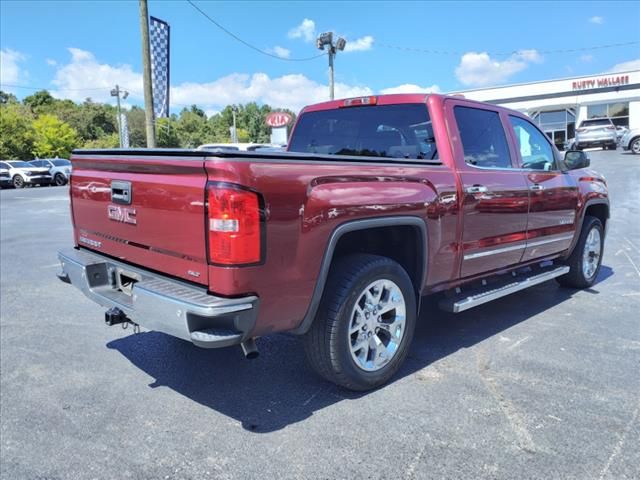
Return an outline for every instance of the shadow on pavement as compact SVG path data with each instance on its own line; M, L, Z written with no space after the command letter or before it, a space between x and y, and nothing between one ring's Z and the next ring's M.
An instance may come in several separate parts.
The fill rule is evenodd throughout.
M192 400L238 421L249 431L262 433L275 431L310 417L315 412L339 402L357 399L367 394L346 391L317 377L306 364L301 341L297 337L279 334L259 339L257 343L261 356L255 360L245 360L239 348L212 350L200 349L185 341L157 332L145 332L109 342L107 347L118 351L133 364L155 379L149 386L153 388L166 387ZM392 382L408 376L461 349L468 348L535 316L569 299L577 291L558 287L553 280L543 284L459 314L447 313L437 310L433 299L424 303L413 344L406 362ZM613 270L603 265L598 280L598 284L612 275ZM598 294L597 284L584 292L591 294Z

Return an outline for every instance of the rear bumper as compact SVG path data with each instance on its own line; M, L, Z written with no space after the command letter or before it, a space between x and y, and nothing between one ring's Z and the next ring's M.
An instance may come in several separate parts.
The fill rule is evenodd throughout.
M116 307L121 310L134 322L148 329L162 332L191 342L198 346L206 348L217 348L238 344L247 339L255 325L259 300L254 296L230 299L211 295L205 289L159 275L144 269L138 268L86 250L68 249L57 252L63 270L57 275L62 281L72 284L93 301L106 308ZM122 272L140 279L132 285L130 296L117 287L119 277Z

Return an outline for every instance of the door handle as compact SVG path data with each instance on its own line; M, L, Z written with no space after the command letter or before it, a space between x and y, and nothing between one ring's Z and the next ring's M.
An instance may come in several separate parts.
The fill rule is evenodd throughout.
M487 192L489 189L485 186L477 184L465 188L466 193L472 194L483 193Z
M545 187L542 185L538 184L534 184L530 186L530 190L533 191L540 191L544 190Z

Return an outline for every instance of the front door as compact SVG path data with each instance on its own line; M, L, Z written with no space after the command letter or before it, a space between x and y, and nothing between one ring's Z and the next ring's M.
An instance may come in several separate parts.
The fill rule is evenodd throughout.
M462 257L460 275L464 277L474 276L516 264L520 261L525 248L529 190L523 172L516 168L516 151L507 140L506 130L508 119L490 107L482 107L459 100L449 100L447 110L451 127L458 130L452 134L457 171L462 183L463 209Z
M571 244L576 227L576 215L579 196L577 185L573 177L560 171L553 149L546 136L528 120L518 116L508 116L512 128L510 132L519 146L518 159L525 174L530 194L530 202L527 232L527 246L523 257L523 261L544 257L566 250Z

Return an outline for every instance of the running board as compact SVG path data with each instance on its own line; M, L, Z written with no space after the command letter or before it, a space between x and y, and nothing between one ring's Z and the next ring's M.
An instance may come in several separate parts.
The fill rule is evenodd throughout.
M508 284L489 285L483 289L479 288L450 297L445 298L439 302L439 306L443 310L455 313L461 312L477 306L522 290L547 281L565 274L569 272L569 266L553 266L541 272L539 270L528 276L519 275L515 277L511 277Z

